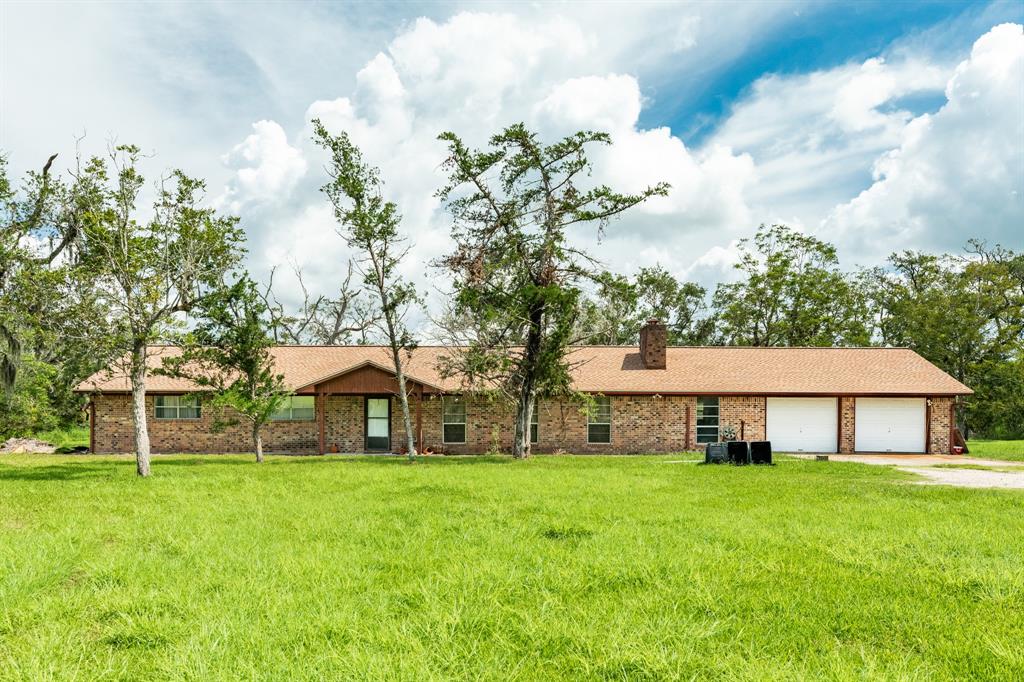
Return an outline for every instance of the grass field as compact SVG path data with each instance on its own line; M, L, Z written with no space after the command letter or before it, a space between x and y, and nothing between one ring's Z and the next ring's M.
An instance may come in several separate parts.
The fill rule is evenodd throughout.
M616 679L741 678L768 679L1021 679L1024 675L1024 493L910 485L911 477L884 467L784 459L776 467L704 467L666 457L539 457L521 464L500 458L434 458L410 466L395 458L271 458L263 467L237 456L156 457L152 479L138 480L128 457L0 456L0 679Z
M970 451L969 456L973 457L1014 461L1024 461L1024 440L989 440L973 439L967 443Z

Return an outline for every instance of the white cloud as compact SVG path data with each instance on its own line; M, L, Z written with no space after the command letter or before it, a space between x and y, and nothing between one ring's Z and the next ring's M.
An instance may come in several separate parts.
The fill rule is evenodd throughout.
M552 132L567 134L584 127L614 134L631 131L638 121L642 103L639 85L635 77L627 75L610 74L606 76L589 76L568 79L552 88L548 95L534 106L533 118Z
M700 24L700 16L698 15L683 17L677 24L673 42L673 48L677 51L682 51L690 49L697 45L697 40Z
M958 64L919 50L903 49L895 53L808 74L761 77L735 106L710 141L750 154L755 166L743 197L758 222L783 222L807 226L808 230L838 245L844 264L876 262L899 249L957 250L973 236L1019 248L1022 242L1024 175L1024 73L1021 66L1024 43L1019 25L1008 24L994 28L978 39L969 58ZM933 113L914 112L907 100L930 101Z
M1015 40L1004 28L993 32L1000 44L987 49L989 35L980 40L970 60L960 67L908 51L802 75L762 77L704 146L692 150L666 127L643 128L639 118L647 102L640 78L605 64L606 51L587 22L558 16L531 22L515 14L461 13L441 23L422 18L412 23L358 71L353 89L338 98L313 101L305 119L321 118L330 130L346 130L386 181L386 193L404 211L404 227L416 245L404 269L435 299L439 296L429 263L450 248L448 219L433 193L444 181L440 166L446 152L436 135L453 129L471 145L483 145L489 136L512 122L524 121L549 141L583 128L610 132L614 146L592 149L593 181L630 193L664 180L672 185L670 196L651 200L612 223L603 238L587 227L575 230L572 238L614 269L627 272L656 263L706 285L733 277L737 239L750 235L758 223L787 222L837 243L844 257L866 254L860 232L847 226L864 220L880 226L897 215L905 226L874 243L873 259L896 249L927 245L929 237L913 226L939 219L934 215L908 216L933 192L944 192L944 201L933 201L948 221L963 220L970 196L980 199L969 224L978 226L981 211L993 216L995 196L1020 179L1011 172L1020 166L1020 133L1011 129L1024 110L1011 85L1021 74L1005 64ZM289 258L308 265L312 286L329 291L347 253L327 226L330 216L318 191L322 173L298 175L295 191L271 193L277 203L252 217L260 224L286 225L294 240L267 239L260 259L264 268ZM981 185L959 193L948 185L921 183L915 191L894 188L899 178L922 178L921 163L950 156L959 173L973 173ZM950 102L934 116L915 116L903 99L923 95L939 97L945 87ZM269 139L239 146L299 153L278 129ZM308 126L297 133L302 154L316 170L324 156L310 143ZM992 163L982 173L963 156L971 150ZM1020 218L1019 197L1001 202L1008 218ZM969 236L988 236L993 233L976 229L958 235L953 249ZM329 254L334 267L323 266L324 254ZM874 181L876 187L849 201ZM281 244L301 243L290 251Z
M863 188L869 168L876 157L899 143L901 132L914 115L896 104L905 96L941 93L952 67L934 64L918 56L889 61L879 58L796 76L767 75L754 83L749 94L737 104L711 140L751 154L756 164L756 178L747 197L762 215L782 213L800 215L807 223L816 223L831 207Z
M316 289L333 290L347 254L322 193L324 155L310 142L309 117L321 116L332 130L346 129L384 175L387 193L405 212L405 228L417 245L405 270L429 288L429 261L449 248L448 219L435 198L445 151L435 136L452 129L476 146L507 124L523 120L548 140L583 127L611 132L616 146L594 152L595 180L629 192L665 179L674 191L614 221L601 242L591 229L572 235L611 267L626 271L655 263L703 281L729 274L732 244L762 222L782 220L836 242L847 265L901 248L955 248L971 235L1022 247L1022 166L1020 28L1002 27L984 37L967 60L960 39L985 34L1001 13L987 8L963 20L906 36L870 59L803 74L763 75L735 103L710 139L695 147L681 131L698 128L691 121L673 121L675 133L662 126L691 98L717 98L705 90L754 51L799 23L799 2L725 4L621 3L508 4L450 15L452 4L419 7L431 18L408 17L408 5L389 10L313 5L270 7L256 14L233 6L113 5L53 13L26 3L9 8L0 47L0 69L7 101L0 112L0 147L11 151L14 172L36 167L54 150L66 164L73 133L89 131L85 153L101 152L108 135L158 153L156 166L179 167L222 188L221 207L237 210L249 235L250 265L258 277L274 263L303 262ZM12 58L41 42L54 47L29 64ZM53 83L40 107L38 83Z
M396 201L404 215L404 228L416 245L404 270L434 296L438 295L429 264L450 248L448 217L434 195L445 179L441 169L446 150L436 137L444 130L454 130L471 145L484 145L488 137L513 122L524 121L549 142L580 129L598 129L612 134L613 147L592 149L595 171L591 181L605 183L620 191L637 192L662 180L672 184L671 196L650 201L613 224L601 242L593 228L574 235L612 268L627 270L657 263L682 270L696 249L699 254L710 235L733 234L748 227L751 217L742 195L754 169L751 158L716 144L696 154L666 128L644 128L638 123L644 100L637 77L612 71L592 72L604 53L602 44L576 22L558 16L530 22L515 15L462 13L441 24L424 18L414 22L358 72L354 89L340 98L314 101L307 109L307 119L320 118L331 131L345 130L363 151L367 161L380 167L388 198ZM294 201L286 192L276 193L279 213L270 210L258 220L286 225L292 233L306 220L312 221L301 253L286 253L277 245L288 240L273 240L271 248L261 250L264 269L279 259L292 258L314 269L322 250L309 251L308 244L331 238L321 228L323 197L311 190L323 182L322 173L312 172L302 179ZM314 170L323 164L323 154L309 143L309 127L300 133L303 152ZM323 267L309 282L324 290L332 289L334 270Z
M851 200L837 207L826 220L826 229L836 230L844 245L872 253L879 244L919 243L925 239L934 248L956 248L972 236L986 237L1019 248L1024 230L1024 59L1024 32L1020 25L1006 24L997 26L976 41L969 58L958 65L945 87L946 103L935 115L924 114L909 122L902 131L899 145L875 161L871 186Z
M225 164L236 169L233 179L218 202L232 212L238 212L247 203L279 203L287 199L290 192L307 171L307 163L301 151L289 144L284 129L274 121L262 120L252 124L253 133L222 158Z

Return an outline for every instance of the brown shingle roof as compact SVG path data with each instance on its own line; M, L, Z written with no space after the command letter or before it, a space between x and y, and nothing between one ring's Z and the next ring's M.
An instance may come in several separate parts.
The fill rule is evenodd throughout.
M669 347L666 370L645 370L636 347L588 346L574 348L569 355L575 387L579 391L609 393L823 395L952 395L972 393L969 389L908 348L761 348L739 347ZM389 350L380 346L280 346L272 349L276 366L292 390L305 388L369 363L390 367ZM437 363L448 351L446 347L427 346L416 349L406 365L408 378L442 390L457 391L461 386L455 378L441 378ZM78 385L78 391L126 392L130 386L126 376L102 371ZM150 392L187 392L194 387L187 381L151 374L146 383ZM174 347L155 347L150 358L150 367L157 367L164 357L180 353Z

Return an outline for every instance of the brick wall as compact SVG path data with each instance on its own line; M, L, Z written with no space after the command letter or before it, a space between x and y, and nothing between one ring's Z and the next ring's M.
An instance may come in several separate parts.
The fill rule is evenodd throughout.
M578 405L569 401L543 400L539 406L539 442L532 446L536 452L605 453L674 452L696 448L696 398L692 396L612 396L611 444L596 444L587 442L587 418ZM467 398L466 443L442 444L441 397L425 398L422 404L423 446L455 454L479 454L495 449L510 453L513 433L513 413L503 405L481 398ZM147 396L151 445L154 452L251 452L251 434L244 422L218 433L213 431L214 412L204 409L200 420L158 420L154 418L153 396ZM364 398L360 396L328 396L325 413L325 445L328 452L362 452L364 440ZM111 394L96 397L95 448L100 453L131 452L134 448L129 396ZM272 422L264 428L264 448L267 453L316 454L319 448L319 431L315 421ZM755 396L724 396L720 398L720 426L733 425L746 441L765 439L765 397ZM950 398L932 398L929 450L934 453L950 452ZM844 396L841 400L841 452L854 452L855 418L855 400ZM392 399L392 446L397 450L403 446L404 432L399 401ZM411 400L410 409L414 430L418 419L416 399Z
M952 450L952 444L950 440L951 432L951 407L955 399L947 397L936 397L931 399L930 414L929 445L928 452L934 454L950 454Z
M612 396L611 444L588 443L587 417L577 404L564 401L543 401L539 415L539 438L536 447L539 452L604 453L627 454L682 451L686 449L687 416L690 422L689 433L690 444L695 441L695 398L691 396Z
M856 399L853 397L840 397L840 422L839 426L840 430L840 453L852 453L855 451L856 405Z
M485 453L495 449L500 452L510 452L513 438L514 413L502 404L483 397L465 397L466 416L465 443L443 443L442 414L442 399L439 395L432 398L428 396L424 398L422 412L423 436L423 445L434 450L454 454L476 454ZM410 404L411 418L415 429L417 408L414 400ZM398 423L399 438L401 438L402 425Z
M152 451L156 453L199 452L229 453L253 451L251 430L245 421L216 433L213 428L216 411L203 408L200 420L176 420L156 419L154 415L154 396L147 395L148 428ZM130 395L99 395L94 401L96 409L94 450L100 453L130 452L134 450L134 433L132 425ZM275 452L296 454L317 452L318 447L318 433L315 421L283 421L270 423L263 430L264 451L270 453Z
M765 439L766 398L759 396L724 396L719 399L720 428L729 425L735 428L738 439L751 441Z
M364 421L365 411L364 398L360 396L327 396L326 401L324 430L325 440L325 447L328 452L361 452L364 448ZM313 453L318 452L318 442L314 447Z
M587 417L578 404L569 401L541 400L538 410L538 442L532 447L535 452L600 453L628 454L683 451L696 448L696 398L692 396L612 396L611 444L588 443ZM441 444L445 451L455 453L479 453L491 450L496 425L498 448L505 453L511 450L513 416L509 410L496 420L493 413L501 408L491 403L469 399L467 403L467 444ZM764 397L723 397L720 401L723 425L732 420L738 431L742 418L746 439L763 440L765 429L764 415L765 403ZM424 402L424 444L436 448L441 441L441 403L439 398Z

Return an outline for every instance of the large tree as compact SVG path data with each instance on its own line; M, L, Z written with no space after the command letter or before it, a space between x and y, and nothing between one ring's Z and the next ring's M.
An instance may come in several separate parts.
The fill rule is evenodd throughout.
M865 345L870 342L870 328L865 322L867 314L864 298L852 278L840 270L835 249L832 245L782 225L761 226L751 244L749 240L740 241L740 259L735 268L742 274L738 281L718 285L713 300L724 341L729 344L761 346L802 346Z
M98 311L86 288L82 288L79 255L82 237L82 221L96 189L88 178L73 178L73 182L62 181L53 168L56 155L49 157L40 172L30 172L18 188L8 177L6 157L0 155L0 386L3 390L0 401L15 401L24 406L31 400L32 408L15 417L12 404L0 407L13 416L0 422L0 432L36 430L75 419L80 412L81 398L73 394L70 388L97 369L104 358L96 352L95 321ZM39 382L41 376L49 377L46 382Z
M129 376L132 393L132 410L138 475L150 475L150 451L146 407L146 381L149 371L148 360L151 344L165 340L183 316L220 285L225 275L241 259L243 236L235 217L218 215L214 210L203 206L204 183L177 170L157 184L152 210L146 215L138 206L145 181L138 168L140 153L138 147L123 145L112 149L109 159L95 158L86 165L84 173L98 189L84 225L85 239L83 259L89 269L93 291L109 312L105 333L113 350L122 359L115 365Z
M569 240L569 230L590 225L601 232L611 219L652 196L667 194L668 186L662 183L633 194L623 194L603 185L586 187L591 164L587 156L587 147L612 143L607 133L582 131L547 146L534 134L518 123L493 136L485 150L472 150L452 131L441 135L449 150L444 166L450 178L439 194L452 215L455 251L438 261L454 288L449 319L457 328L457 340L467 344L464 351L450 353L446 370L465 377L469 385L496 390L516 407L513 456L522 459L530 454L529 428L536 397L571 391L567 354L579 315L582 282L595 276L597 267L591 257Z
M292 393L285 386L283 376L276 371L270 349L275 343L268 333L268 311L256 285L245 275L231 285L216 289L200 303L193 313L198 322L179 356L166 358L158 372L189 379L202 391L207 391L207 406L222 411L213 424L218 429L233 426L243 419L249 426L257 463L263 463L262 429Z
M355 264L362 276L365 289L380 302L380 319L377 324L387 342L394 368L406 440L406 451L411 461L416 455L416 441L410 413L405 367L406 358L416 344L407 320L409 313L420 304L415 287L400 274L399 267L411 247L400 231L401 216L395 203L383 198L383 183L378 170L364 162L361 153L344 131L333 136L319 120L314 120L315 142L330 153L329 181L322 189L332 203L340 234L355 253Z

